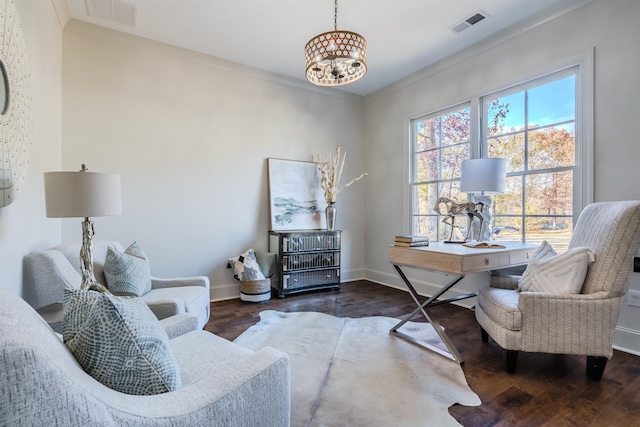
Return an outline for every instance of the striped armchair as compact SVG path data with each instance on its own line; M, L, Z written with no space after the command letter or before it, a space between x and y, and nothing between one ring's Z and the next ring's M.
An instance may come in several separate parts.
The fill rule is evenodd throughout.
M612 356L612 340L624 295L628 291L632 260L640 243L640 201L622 201L618 202L601 202L588 205L581 214L575 226L569 248L588 247L595 255L595 261L590 265L580 294L549 294L537 292L518 292L518 276L492 276L490 286L479 290L475 314L481 329L483 341L487 343L489 336L507 352L507 372L515 372L518 351L582 355L587 356L587 377L600 381L608 359Z

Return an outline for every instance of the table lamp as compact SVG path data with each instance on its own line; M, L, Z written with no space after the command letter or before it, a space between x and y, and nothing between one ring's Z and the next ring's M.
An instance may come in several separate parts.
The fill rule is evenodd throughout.
M47 172L44 175L46 208L46 216L52 218L63 218L84 217L82 224L82 243L80 251L80 265L83 278L80 289L90 289L102 292L108 292L107 288L95 279L93 268L92 243L94 232L94 227L90 217L120 215L122 211L121 204L121 194L120 175L111 173L103 173L89 172L82 163L82 170L78 172Z
M478 210L484 219L478 232L478 241L487 241L491 240L491 197L485 194L497 193L501 193L505 191L507 160L500 158L479 158L466 160L462 162L460 191L466 193L480 193L480 196L474 196L474 204L482 206Z

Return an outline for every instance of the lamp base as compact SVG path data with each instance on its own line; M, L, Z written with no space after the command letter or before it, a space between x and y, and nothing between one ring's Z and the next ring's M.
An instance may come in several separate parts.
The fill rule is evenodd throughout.
M109 290L95 279L93 267L92 246L92 240L94 233L94 229L93 222L89 220L86 216L85 219L82 223L83 238L80 253L81 265L80 265L83 278L80 287L82 291L87 289L99 292L110 294Z

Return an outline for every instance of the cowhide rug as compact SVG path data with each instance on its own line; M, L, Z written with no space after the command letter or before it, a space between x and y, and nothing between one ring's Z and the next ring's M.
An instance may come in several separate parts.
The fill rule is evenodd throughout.
M399 320L387 317L341 318L314 312L300 312L288 313L269 310L260 313L261 320L238 337L234 342L254 350L268 345L289 354L291 366L291 427L312 426L460 426L448 412L448 407L456 403L468 406L480 406L480 399L468 386L461 367L456 363L430 351L392 335L388 332ZM400 330L434 343L440 340L429 323L408 322Z

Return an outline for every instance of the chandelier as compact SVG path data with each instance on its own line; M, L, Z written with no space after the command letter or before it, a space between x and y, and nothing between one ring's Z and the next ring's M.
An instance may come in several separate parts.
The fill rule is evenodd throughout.
M337 30L337 0L335 0L334 31L326 32L313 37L305 46L306 69L306 77L309 82L319 86L339 86L351 83L363 77L367 72L366 57L366 40L360 35L351 31Z

